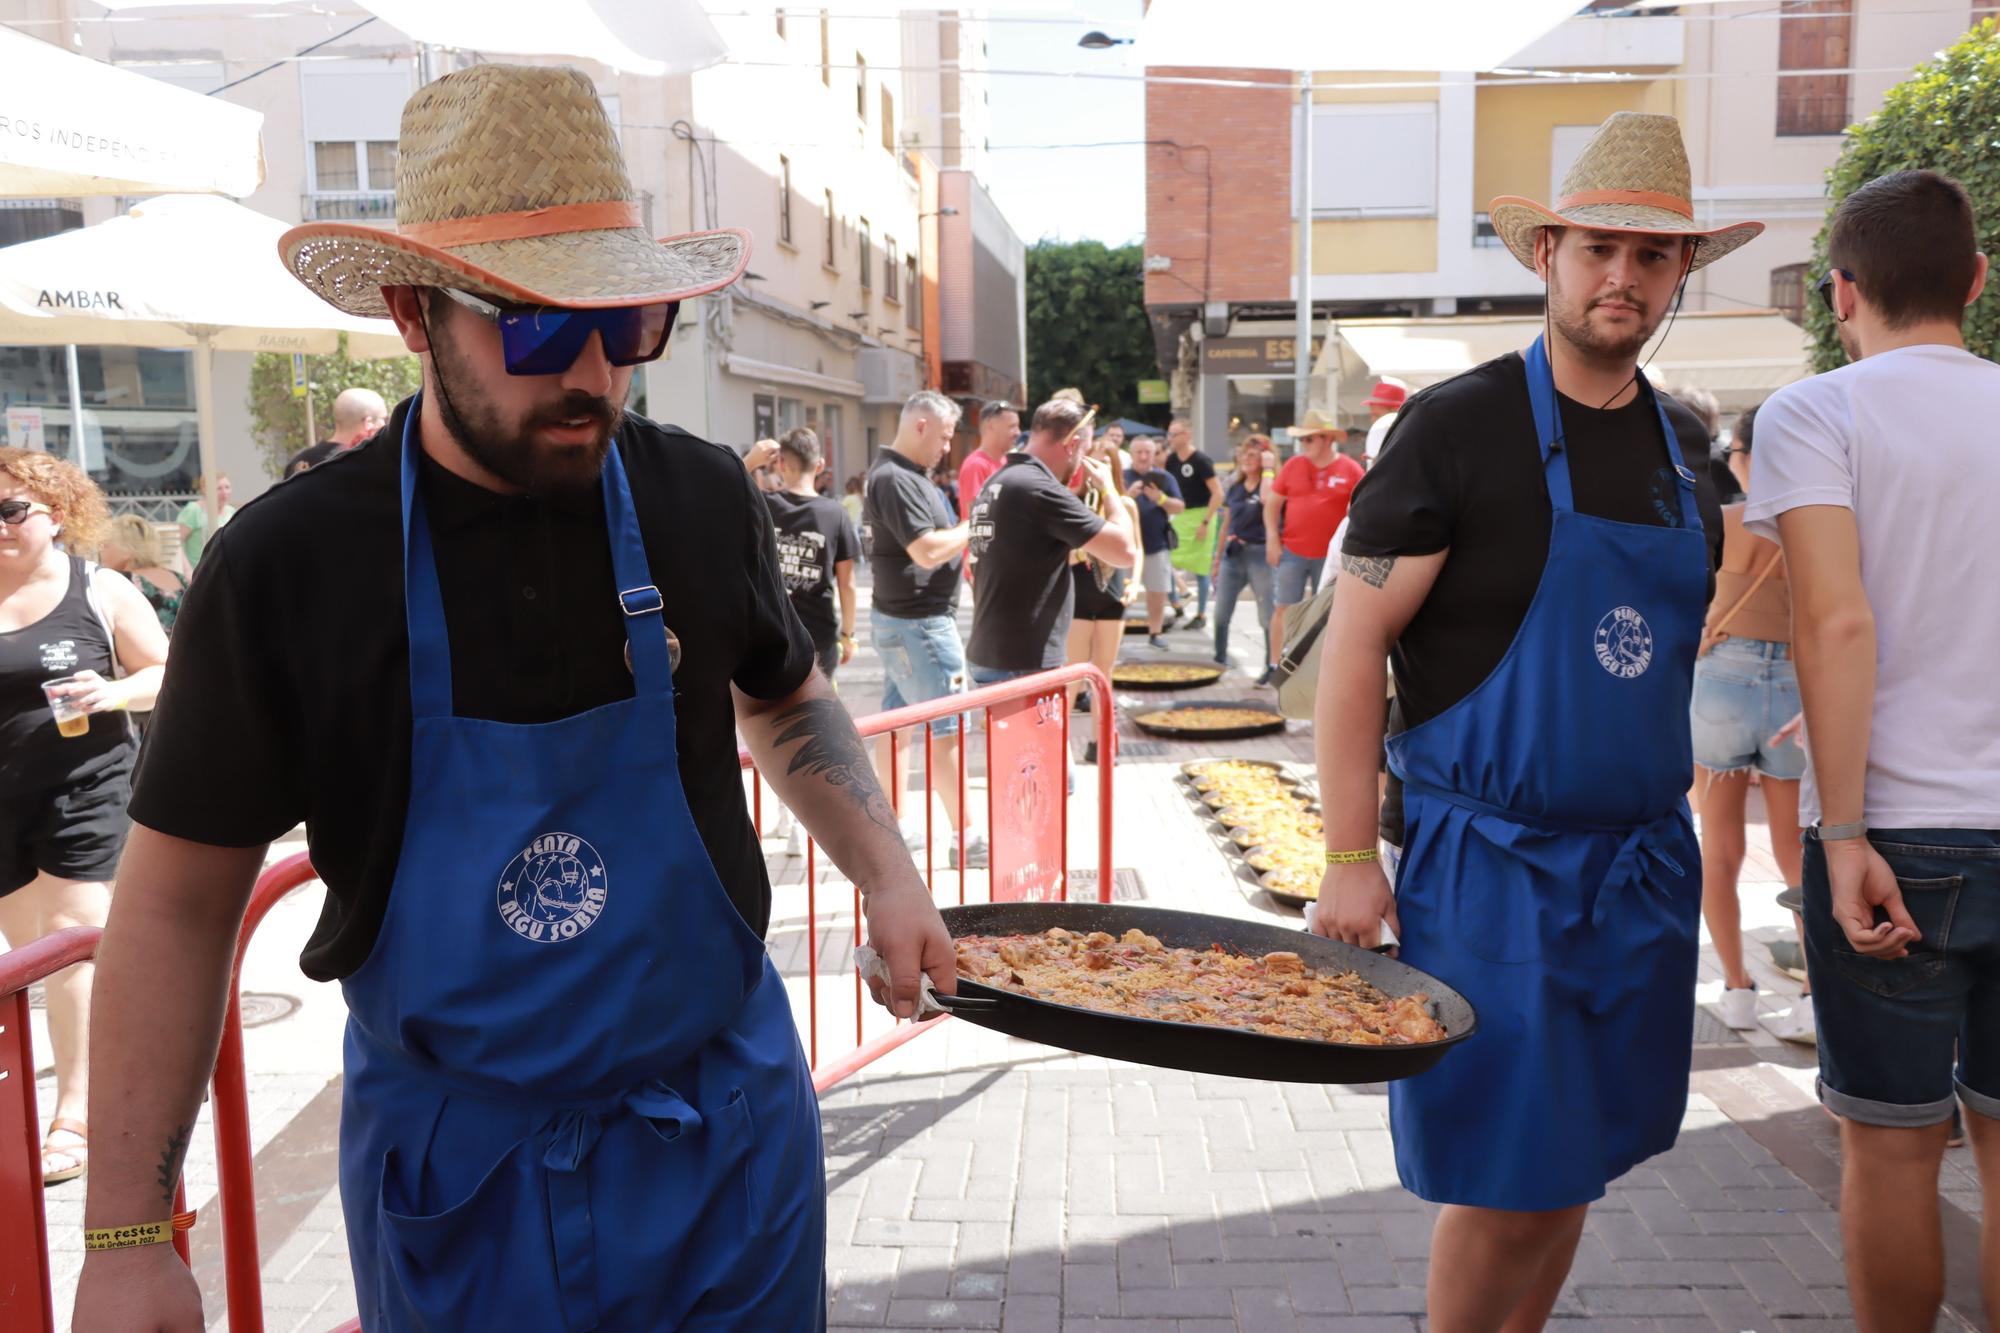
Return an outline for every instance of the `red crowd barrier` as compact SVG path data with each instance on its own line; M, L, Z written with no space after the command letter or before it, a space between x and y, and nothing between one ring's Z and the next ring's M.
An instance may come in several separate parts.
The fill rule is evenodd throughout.
M925 882L936 895L936 860L929 805L935 786L933 723L952 714L983 717L989 742L989 870L995 876L1022 851L1012 840L1034 837L1041 810L1028 800L1007 819L993 819L1002 774L992 760L993 743L1017 730L1040 738L1029 744L1010 740L1036 769L1027 783L1031 795L1068 776L1069 686L1079 682L1091 690L1098 749L1097 890L1101 902L1112 900L1112 778L1116 741L1109 681L1095 666L1079 664L860 719L856 726L869 738L922 727L925 751ZM34 1070L29 1027L28 986L95 955L101 931L75 927L0 956L0 1327L11 1333L53 1330ZM239 995L242 963L254 931L279 900L317 876L302 852L267 867L254 886L240 931L212 1087L228 1323L231 1333L264 1333L254 1176ZM823 1091L941 1021L897 1024L870 1039L864 1032L869 1006L858 973L854 979L854 1045L823 1061L820 1056L819 951L837 932L822 928L818 909L816 847L806 841L807 987L804 1022L816 1089ZM1067 798L1058 796L1053 829L1055 866L1040 868L1044 887L1067 893ZM956 795L968 838L973 830L967 806L966 745L957 747ZM864 943L860 893L854 888L852 929L840 929L841 942ZM753 815L762 834L762 786L747 750L739 761L753 777ZM1039 772L1036 744L1045 758L1051 737L1059 739L1061 760L1050 773ZM959 857L957 901L967 899L967 869ZM173 1241L184 1262L190 1254L184 1232ZM360 1333L352 1320L329 1333Z

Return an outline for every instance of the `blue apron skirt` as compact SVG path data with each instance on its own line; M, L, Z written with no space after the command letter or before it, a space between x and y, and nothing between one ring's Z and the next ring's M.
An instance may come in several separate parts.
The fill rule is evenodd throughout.
M545 725L509 725L454 716L448 635L418 478L418 404L403 432L402 491L413 726L410 803L388 910L367 962L342 983L349 1006L339 1174L361 1322L367 1333L431 1330L810 1330L824 1327L824 1175L818 1107L780 978L726 893L697 833L679 777L669 644L618 450L607 454L602 485L620 599L625 611L636 696Z
M1387 742L1389 763L1404 784L1405 847L1396 885L1402 959L1461 990L1479 1013L1479 1032L1429 1073L1390 1085L1391 1125L1400 1179L1411 1192L1434 1202L1523 1211L1553 1210L1602 1198L1607 1182L1673 1144L1685 1111L1691 1052L1701 886L1700 857L1685 799L1693 774L1686 712L1706 594L1708 557L1693 482L1662 409L1659 421L1679 483L1682 527L1622 523L1575 512L1552 372L1540 338L1526 356L1529 388L1553 514L1548 560L1529 610L1507 655L1478 688L1451 708Z

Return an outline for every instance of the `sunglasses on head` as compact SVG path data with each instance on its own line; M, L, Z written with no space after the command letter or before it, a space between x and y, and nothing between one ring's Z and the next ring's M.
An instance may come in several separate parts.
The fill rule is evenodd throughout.
M506 371L517 376L561 374L571 368L593 333L599 335L607 360L614 366L629 366L651 361L661 356L675 321L679 302L620 307L581 309L539 306L500 306L456 289L442 288L449 299L500 329Z
M1832 268L1822 275L1814 285L1814 291L1829 313L1837 314L1834 305L1832 291L1832 283L1836 274L1844 278L1851 284L1857 280L1854 274L1847 270L1838 268Z
M17 526L25 522L30 515L37 513L52 514L53 510L48 505L20 498L12 498L0 502L0 522L10 526Z

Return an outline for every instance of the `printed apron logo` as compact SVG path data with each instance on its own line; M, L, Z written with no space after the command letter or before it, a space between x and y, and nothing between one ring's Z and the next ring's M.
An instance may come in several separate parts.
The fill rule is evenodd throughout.
M1644 617L1631 606L1620 606L1607 613L1600 621L1596 629L1594 643L1597 659L1606 671L1618 678L1628 680L1638 677L1648 669L1653 657L1653 635Z
M500 879L497 898L499 913L510 929L525 939L538 942L557 942L572 939L587 930L604 911L608 886L604 862L593 846L577 836L559 832L540 835L508 864Z

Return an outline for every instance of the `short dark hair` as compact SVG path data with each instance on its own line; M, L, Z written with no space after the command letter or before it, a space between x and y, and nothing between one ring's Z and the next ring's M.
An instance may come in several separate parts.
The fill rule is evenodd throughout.
M1836 209L1827 239L1830 266L1850 272L1860 293L1892 329L1932 320L1961 321L1978 265L1974 214L1967 194L1957 181L1931 170L1908 170L1881 176L1849 194Z
M1060 440L1067 440L1084 418L1087 410L1082 404L1063 399L1054 399L1038 408L1034 414L1031 425L1031 432L1048 434Z
M778 439L780 452L791 455L806 471L816 471L822 459L822 449L816 433L810 428L801 426L787 432Z
M1744 410L1739 416L1735 425L1732 437L1733 444L1747 454L1751 452L1755 419L1758 409L1756 405Z
M1019 413L1020 407L1006 400L994 399L986 402L980 409L978 420L982 424L1010 412Z

